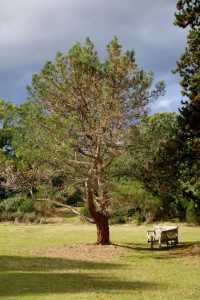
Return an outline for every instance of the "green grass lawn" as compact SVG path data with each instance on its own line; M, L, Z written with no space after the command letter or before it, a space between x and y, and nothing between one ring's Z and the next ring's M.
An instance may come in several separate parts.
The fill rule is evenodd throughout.
M91 225L62 224L58 225L10 225L0 224L0 299L31 300L91 299L141 300L166 300L200 299L200 251L197 245L200 240L200 227L180 226L180 244L178 248L150 250L146 244L146 233L147 227L130 225L111 226L111 234L112 242L119 246L110 246L106 247L87 245L95 242L95 227Z

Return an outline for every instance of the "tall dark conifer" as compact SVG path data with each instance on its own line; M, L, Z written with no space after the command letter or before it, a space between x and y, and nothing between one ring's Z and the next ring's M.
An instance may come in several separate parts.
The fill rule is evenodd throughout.
M180 122L181 126L185 132L187 132L186 136L191 135L196 135L200 136L200 0L178 0L177 3L177 11L175 15L176 19L175 24L183 28L189 27L189 32L187 38L187 45L185 51L177 63L176 73L177 71L181 78L182 95L187 99L181 102L183 105L180 111Z
M197 221L200 222L200 141L200 0L177 0L177 11L175 14L175 24L180 27L188 29L187 44L184 52L177 63L176 72L180 74L181 79L180 83L181 87L181 91L184 98L179 116L179 126L180 130L179 135L180 168L179 169L180 177L179 181L184 198L188 199L190 204L190 208L193 212Z

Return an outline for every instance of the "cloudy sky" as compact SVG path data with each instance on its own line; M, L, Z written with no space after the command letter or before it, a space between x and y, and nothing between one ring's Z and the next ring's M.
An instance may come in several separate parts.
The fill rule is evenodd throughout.
M126 49L135 49L138 64L146 70L150 70L154 72L156 80L165 79L168 93L152 106L152 112L159 111L176 111L181 99L178 82L179 78L171 73L180 55L184 50L186 39L186 32L173 25L176 0L67 0L0 0L0 94L0 98L20 103L26 99L26 85L30 82L32 74L40 70L45 62L54 58L55 54L58 50L65 52L77 41L81 42L88 36L93 40L101 56L105 54L105 45L115 34Z

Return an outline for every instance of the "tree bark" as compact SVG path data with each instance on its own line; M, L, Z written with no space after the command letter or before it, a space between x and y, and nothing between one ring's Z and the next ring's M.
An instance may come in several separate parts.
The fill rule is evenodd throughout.
M87 200L88 208L93 219L96 225L97 231L97 244L100 245L108 245L110 244L109 225L108 220L108 216L96 210L96 207L94 201L94 196L92 188L87 184L86 183L86 188Z
M109 245L110 243L109 226L108 221L108 217L104 215L100 215L100 213L98 217L95 221L97 229L97 244L100 245Z

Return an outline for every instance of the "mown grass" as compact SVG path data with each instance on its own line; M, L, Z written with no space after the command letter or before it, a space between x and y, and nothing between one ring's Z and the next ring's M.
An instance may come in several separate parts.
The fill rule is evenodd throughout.
M72 245L87 244L95 241L95 227L91 225L75 225L71 224L51 225L6 225L0 224L0 299L13 300L57 300L72 299L139 300L167 300L200 299L200 255L184 255L189 243L197 244L200 239L200 228L181 226L180 231L180 238L181 244L178 249L180 253L176 249L148 250L146 243L146 233L147 227L130 225L116 226L111 227L112 242L117 245L115 249L121 249L120 257L118 253L108 260L103 257L95 261L91 261L77 257L50 257L46 255L48 249L61 248Z

